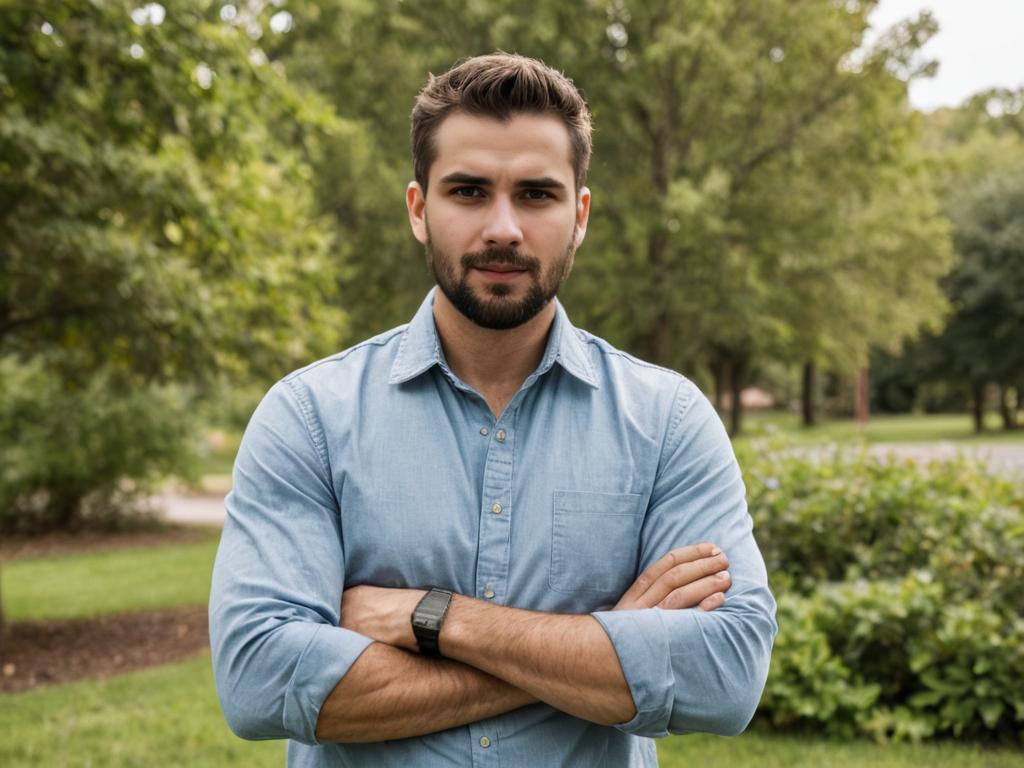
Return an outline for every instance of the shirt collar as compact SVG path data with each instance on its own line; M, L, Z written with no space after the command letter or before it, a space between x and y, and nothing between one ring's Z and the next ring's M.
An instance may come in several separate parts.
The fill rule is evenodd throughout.
M389 383L398 384L411 380L435 365L446 366L433 317L433 301L436 287L430 291L402 335L398 353L391 369ZM577 330L572 326L564 309L558 300L554 298L556 313L545 352L534 376L544 375L556 361L570 374L593 388L599 387L587 354L586 347Z

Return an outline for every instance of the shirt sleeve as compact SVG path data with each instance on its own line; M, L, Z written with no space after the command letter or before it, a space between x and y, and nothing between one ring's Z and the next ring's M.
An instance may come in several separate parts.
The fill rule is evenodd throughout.
M209 615L213 666L218 695L229 726L239 737L250 739L290 738L308 744L317 744L315 730L321 704L372 640L338 626L344 577L344 563L338 506L332 486L323 435L300 382L286 379L273 387L256 410L242 440L233 471L233 489L226 499L227 517L214 566Z
M662 458L641 534L641 571L673 548L707 541L719 545L728 557L732 582L723 606L713 611L648 609L594 613L612 641L638 711L633 720L615 726L628 733L653 737L698 731L732 735L742 732L754 714L766 681L772 644L776 631L775 602L769 590L763 559L754 539L741 474L724 427L712 406L693 384L684 380L677 393L673 416L662 451Z

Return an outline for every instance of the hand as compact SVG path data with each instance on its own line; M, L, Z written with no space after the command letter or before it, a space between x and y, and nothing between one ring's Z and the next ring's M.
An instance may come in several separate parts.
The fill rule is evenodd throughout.
M412 629L411 618L413 611L427 591L416 589L394 589L362 585L347 589L343 592L341 607L341 626L384 643L411 651L418 651L418 645Z
M727 570L728 560L718 547L708 542L671 550L642 573L614 607L613 611L657 607L671 609L698 607L703 610L710 611L724 604L724 593L731 585L731 579Z

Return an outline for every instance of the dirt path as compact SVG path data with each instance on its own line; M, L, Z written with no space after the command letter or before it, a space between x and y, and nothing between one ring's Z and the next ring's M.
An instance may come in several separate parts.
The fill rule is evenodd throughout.
M1004 444L1000 443L965 445L948 442L935 442L931 443L881 443L872 445L870 449L875 455L890 455L922 462L953 459L963 456L984 462L994 471L1020 476L1024 476L1024 444Z
M185 494L171 490L153 498L151 502L154 508L161 511L162 519L172 523L195 525L213 525L222 526L226 517L223 494L210 495L204 494Z

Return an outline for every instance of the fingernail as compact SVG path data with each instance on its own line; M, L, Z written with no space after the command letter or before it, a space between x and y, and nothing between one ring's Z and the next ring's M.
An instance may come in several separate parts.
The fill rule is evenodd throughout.
M721 549L716 546L713 546L711 552L711 556L715 556L721 553Z
M728 571L722 571L717 574L716 574L719 579L723 580L727 580L731 577Z

